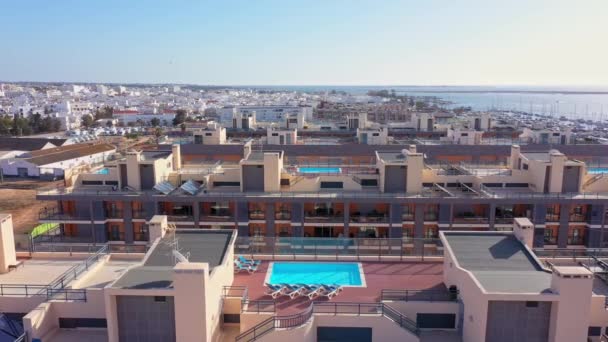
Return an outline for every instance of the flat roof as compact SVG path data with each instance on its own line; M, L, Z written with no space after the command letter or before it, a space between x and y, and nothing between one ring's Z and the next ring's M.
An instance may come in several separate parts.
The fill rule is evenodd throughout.
M234 231L198 230L178 230L162 238L146 255L145 262L141 265L130 269L111 286L115 288L145 289L162 288L171 288L173 281L173 268L176 264L176 260L173 254L173 250L177 250L191 262L209 262L210 270L222 263Z
M476 232L443 232L446 241L460 267L472 273L481 285L487 292L504 293L532 293L537 294L550 292L551 278L551 273L544 270L534 257L512 233Z

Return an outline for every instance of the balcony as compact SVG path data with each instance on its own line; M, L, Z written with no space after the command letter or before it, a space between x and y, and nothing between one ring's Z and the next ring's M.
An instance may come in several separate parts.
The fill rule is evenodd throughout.
M402 213L402 221L414 221L415 217L414 213Z
M498 217L499 216L495 217L495 223L498 224L512 224L514 220L514 217L510 216Z
M39 222L57 222L78 221L90 221L91 217L80 214L66 213L59 212L57 209L53 209L49 210L41 210L39 213ZM88 212L85 214L89 214Z
M122 210L114 209L112 210L106 210L105 212L105 216L106 218L115 219L120 219L124 218L123 212Z
M194 215L173 213L174 214L160 214L162 215L166 215L169 222L194 222L194 217L192 216Z
M234 217L228 208L224 208L226 209L220 209L216 210L212 209L209 213L203 213L201 216L200 220L204 222L232 222L234 221Z
M288 211L277 211L279 212L275 212L275 219L278 220L290 220L291 218L291 213Z
M455 223L477 224L486 224L489 222L489 218L486 216L479 216L469 212L464 212L466 213L460 213L455 215L453 219L454 224Z
M436 212L425 212L424 215L424 221L437 221L438 219L438 213Z
M142 209L132 209L132 218L137 219L146 219L146 211Z
M545 216L545 221L548 222L559 222L559 213L554 214L552 213L547 213Z
M125 236L124 232L107 232L106 236L108 241L123 241L125 240Z
M147 242L149 238L148 239L148 234L145 232L134 232L134 236L133 237L134 241L138 241Z
M265 212L261 210L252 210L254 211L249 211L249 219L254 220L265 220Z
M557 237L555 236L544 236L544 244L547 245L557 245Z
M334 213L319 211L311 212L305 213L305 222L320 223L330 223L332 222L337 223L344 222L344 215L341 213L332 214Z
M578 213L573 213L569 215L569 222L585 222L586 220L585 215Z
M576 235L569 235L567 240L567 244L570 245L584 245L584 236Z
M388 214L380 213L369 213L371 214L363 215L351 215L350 218L350 222L355 223L387 223L389 222L389 218Z

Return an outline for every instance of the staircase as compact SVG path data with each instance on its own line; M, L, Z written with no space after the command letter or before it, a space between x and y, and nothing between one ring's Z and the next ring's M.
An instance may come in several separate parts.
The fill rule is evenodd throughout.
M607 174L603 173L600 173L593 176L593 177L589 179L584 183L583 187L586 187L598 181L603 178Z

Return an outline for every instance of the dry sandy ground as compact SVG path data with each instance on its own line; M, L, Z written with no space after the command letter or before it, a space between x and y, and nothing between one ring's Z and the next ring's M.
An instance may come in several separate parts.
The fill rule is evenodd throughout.
M0 213L11 213L15 233L27 233L38 224L38 214L40 209L46 207L50 208L56 205L56 202L42 201L36 201L36 190L6 189L0 189Z

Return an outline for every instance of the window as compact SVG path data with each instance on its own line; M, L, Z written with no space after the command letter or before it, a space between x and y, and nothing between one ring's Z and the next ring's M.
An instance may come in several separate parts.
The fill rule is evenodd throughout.
M205 133L205 136L212 136L212 133Z
M154 296L154 302L166 302L166 297L164 296Z
M276 133L272 133L272 136L277 136L280 134Z
M528 170L529 167L527 163L526 165L524 162L523 167L523 169L526 170Z
M334 189L339 189L343 188L343 182L322 182L321 181L320 188L325 189L329 188Z
M537 301L527 301L526 303L526 307L529 308L537 308L539 306L539 302Z
M83 180L82 183L82 185L103 185L103 181L87 181Z
M588 336L600 336L601 334L601 327L589 327L588 330Z
M216 187L232 186L235 187L240 186L240 182L219 181L218 181L214 182L213 181L213 186Z
M361 186L377 186L377 180L375 179L362 179L361 182Z
M461 133L461 136L464 137L468 137L468 133Z
M377 137L378 135L379 137L379 133L373 133L372 135Z

